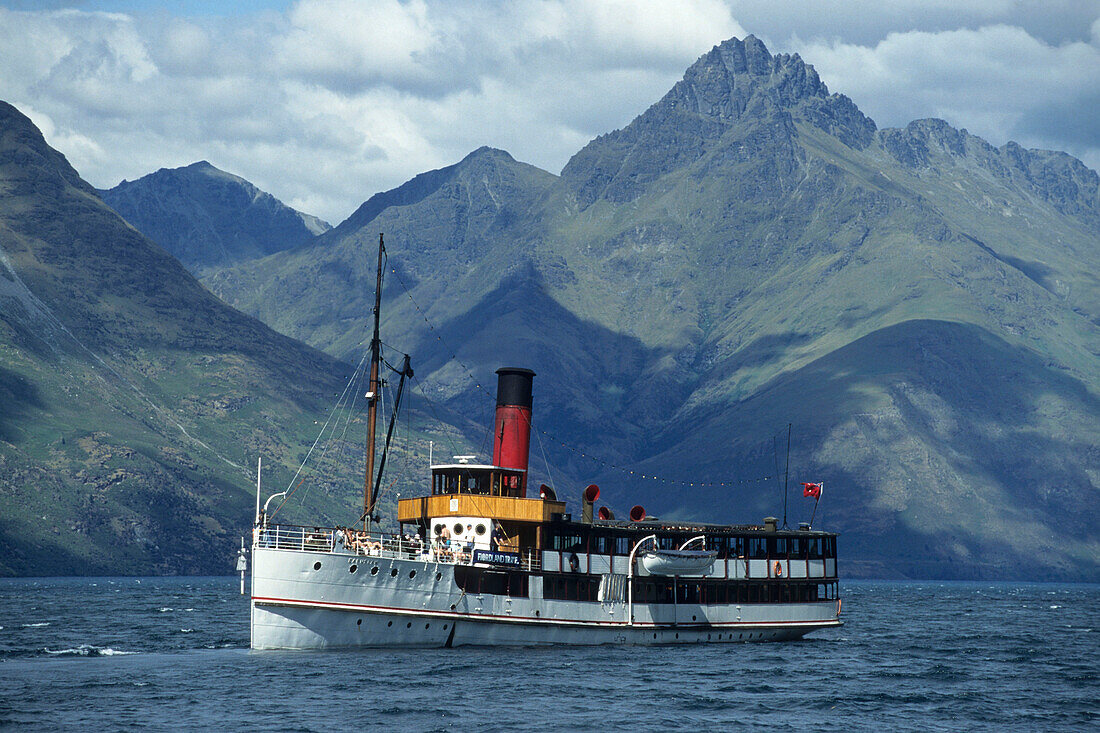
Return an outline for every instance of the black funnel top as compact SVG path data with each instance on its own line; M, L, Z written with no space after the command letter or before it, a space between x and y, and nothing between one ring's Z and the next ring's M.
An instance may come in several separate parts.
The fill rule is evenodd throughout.
M529 369L512 367L504 367L497 370L498 377L497 400L496 405L501 406L518 406L530 409L532 405L532 385L535 372Z

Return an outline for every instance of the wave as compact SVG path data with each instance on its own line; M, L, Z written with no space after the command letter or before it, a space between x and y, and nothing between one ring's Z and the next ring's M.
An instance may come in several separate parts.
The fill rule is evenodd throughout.
M38 622L36 623L27 623L20 625L24 628L35 628L49 626L51 622Z
M107 657L105 656L127 655L136 654L137 652L118 650L108 647L100 647L82 643L79 647L59 650L52 650L44 647L43 651L48 655L57 656Z

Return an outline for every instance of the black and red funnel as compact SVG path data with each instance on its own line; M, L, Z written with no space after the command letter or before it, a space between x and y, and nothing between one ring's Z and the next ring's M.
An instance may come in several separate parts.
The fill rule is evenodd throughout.
M529 455L532 400L532 385L535 372L525 368L505 367L497 370L498 378L497 399L493 451L493 465L526 471L528 467ZM526 497L526 478L525 474L520 496Z

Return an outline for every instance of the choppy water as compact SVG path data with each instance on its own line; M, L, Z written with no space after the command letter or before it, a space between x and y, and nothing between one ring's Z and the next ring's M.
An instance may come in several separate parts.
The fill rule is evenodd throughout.
M778 730L1038 730L1100 728L1100 585L843 582L845 626L790 643L641 648L473 649L301 653L248 651L247 605L234 578L66 579L0 580L0 725L42 729L207 728L340 731L353 729L450 730L713 729L740 726Z

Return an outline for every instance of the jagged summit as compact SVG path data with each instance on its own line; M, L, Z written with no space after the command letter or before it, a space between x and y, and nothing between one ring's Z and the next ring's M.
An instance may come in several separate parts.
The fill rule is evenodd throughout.
M632 201L643 193L649 184L668 172L683 167L720 147L751 137L767 137L769 147L791 148L797 121L814 125L852 148L863 149L872 141L877 126L844 95L830 93L813 68L797 55L771 55L760 39L750 36L743 40L728 39L697 60L663 98L622 129L596 139L574 156L562 171L562 177L575 188L578 203L583 207L602 197L615 202Z

